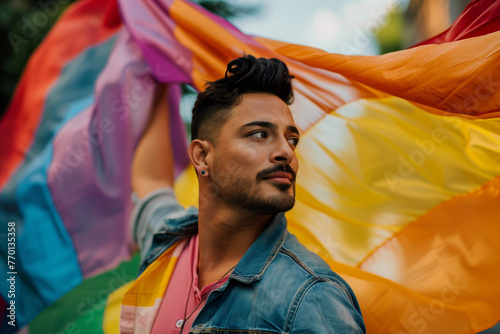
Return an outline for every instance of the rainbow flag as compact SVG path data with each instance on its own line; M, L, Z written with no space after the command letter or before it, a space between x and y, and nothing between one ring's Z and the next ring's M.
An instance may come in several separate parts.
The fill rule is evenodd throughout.
M500 229L500 2L474 0L448 31L413 48L380 56L348 56L244 34L224 20L187 0L80 0L67 10L31 58L0 126L0 213L1 239L0 286L2 313L1 333L12 333L24 327L24 333L117 333L122 294L135 278L138 263L127 227L131 208L130 165L134 149L146 125L155 93L163 85L170 85L168 103L176 169L176 192L183 205L197 205L197 179L187 160L185 126L178 113L181 82L202 90L205 81L221 77L228 61L245 53L261 57L278 57L286 62L294 76L295 101L291 108L302 136L297 155L301 162L295 208L287 214L290 230L304 244L324 258L352 287L358 298L369 333L472 333L492 327L500 320L500 248L497 241ZM14 226L14 241L10 242L7 230Z

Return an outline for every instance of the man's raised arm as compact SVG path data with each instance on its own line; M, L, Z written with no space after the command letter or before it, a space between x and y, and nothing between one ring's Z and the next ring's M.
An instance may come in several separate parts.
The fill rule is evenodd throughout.
M174 176L174 163L170 135L169 109L166 102L167 94L167 85L157 94L150 119L145 131L135 151L132 163L131 174L131 182L133 190L139 198L143 198L154 190L164 187L172 187Z
M131 171L131 182L134 193L135 206L131 216L130 227L132 236L141 253L142 262L144 261L151 248L153 236L164 227L164 218L184 212L184 208L177 202L172 188L174 179L174 162L170 136L170 130L169 113L167 101L167 87L164 87L157 95L148 124L134 154Z

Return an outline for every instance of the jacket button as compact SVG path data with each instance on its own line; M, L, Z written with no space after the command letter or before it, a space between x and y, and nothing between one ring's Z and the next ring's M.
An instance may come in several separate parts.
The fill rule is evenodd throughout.
M176 328L180 328L183 324L184 320L183 319L179 319L178 321L177 319L176 325L175 323Z

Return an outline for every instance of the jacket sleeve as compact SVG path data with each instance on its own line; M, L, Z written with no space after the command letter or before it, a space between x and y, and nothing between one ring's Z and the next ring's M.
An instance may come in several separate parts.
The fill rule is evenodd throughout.
M341 334L349 334L366 333L364 322L355 297L348 289L338 283L330 281L318 281L307 290L302 298L295 314L290 332L290 334L303 334L307 333L324 334L330 333Z
M132 199L135 203L134 209L131 215L130 224L130 231L136 246L140 251L142 261L148 253L151 247L154 234L159 232L165 228L165 219L172 218L183 215L185 211L184 207L178 203L172 188L171 187L160 188L152 192L142 199L139 200L133 197Z

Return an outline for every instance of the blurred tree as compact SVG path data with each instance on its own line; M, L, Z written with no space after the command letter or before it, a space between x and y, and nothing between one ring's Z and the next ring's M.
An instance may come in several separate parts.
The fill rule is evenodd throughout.
M0 33L3 37L0 41L0 117L3 116L17 83L30 56L65 9L69 5L76 0L11 0L0 3ZM209 10L227 19L254 14L259 11L259 7L235 4L230 1L216 0L194 0L199 4ZM194 91L184 87L183 92L188 93Z
M208 10L224 18L229 19L243 16L256 14L260 11L260 7L257 5L248 5L234 4L234 1L220 0L192 0L199 4ZM241 3L241 1L238 2Z
M405 28L404 17L404 10L400 5L397 10L390 11L385 23L381 25L379 29L375 32L374 36L378 45L380 54L384 54L386 53L400 50L404 48L403 41Z
M12 0L0 3L0 34L2 38L0 42L0 110L3 112L6 108L18 80L29 57L43 39L46 34L63 11L73 0L60 1L18 0Z

